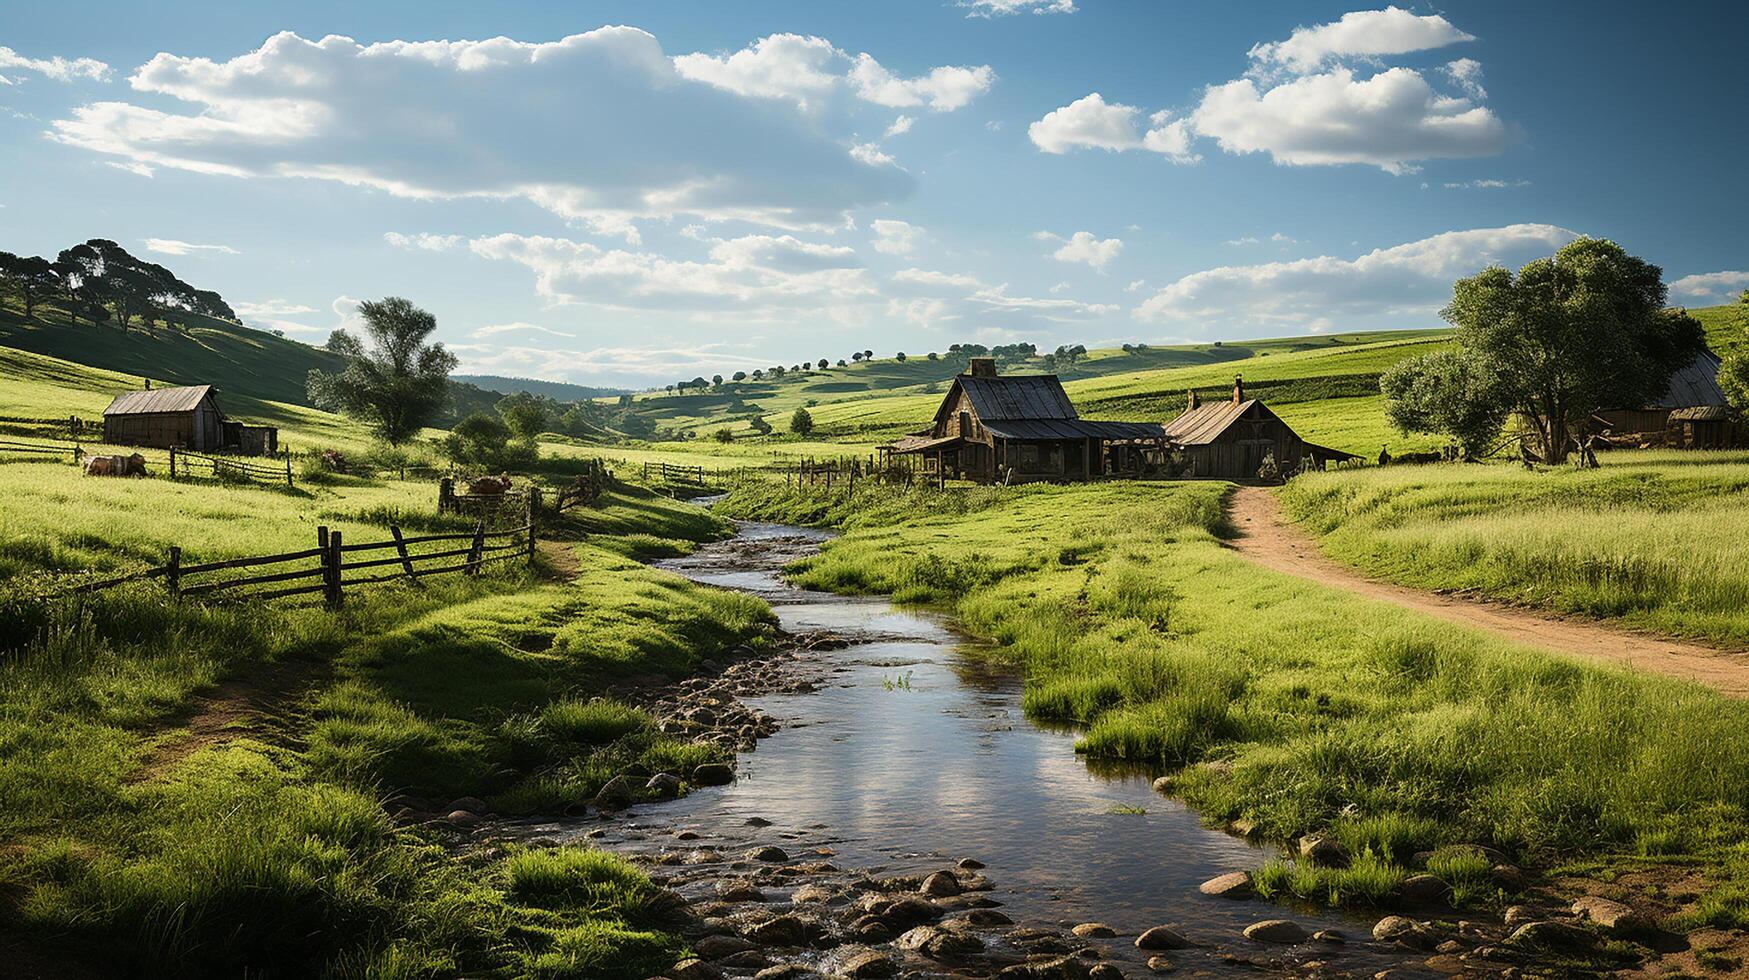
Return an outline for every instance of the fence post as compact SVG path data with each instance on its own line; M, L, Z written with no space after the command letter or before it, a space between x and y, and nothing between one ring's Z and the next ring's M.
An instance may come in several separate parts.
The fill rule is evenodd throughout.
M169 449L169 477L173 479L177 476L176 465L176 448L172 445Z
M342 532L336 529L327 534L327 546L325 568L326 602L329 608L337 610L343 606L342 579Z
M541 491L540 487L530 486L528 493L527 538L527 563L532 567L535 559L537 526L537 521L541 500Z
M466 574L470 576L477 576L483 553L485 521L481 520L476 523L475 533L467 560Z
M438 513L443 514L447 512L453 504L453 478L446 476L440 479L439 484Z
M417 578L405 544L402 532L398 525L390 525L390 529L395 542L398 555L405 573L417 585Z
M294 488L291 463L289 456L285 460L285 475L288 488Z
M172 545L168 550L165 576L168 589L172 595L178 594L180 590L180 547Z

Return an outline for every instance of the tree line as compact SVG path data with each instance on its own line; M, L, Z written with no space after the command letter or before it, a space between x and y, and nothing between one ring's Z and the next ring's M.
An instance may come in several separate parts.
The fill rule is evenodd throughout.
M26 319L36 318L40 306L49 305L65 311L77 325L83 319L94 327L109 323L126 332L137 320L146 330L159 321L171 328L184 327L190 314L235 321L236 314L217 292L195 288L162 266L134 257L113 240L93 239L59 252L55 259L0 252L0 284L19 301Z

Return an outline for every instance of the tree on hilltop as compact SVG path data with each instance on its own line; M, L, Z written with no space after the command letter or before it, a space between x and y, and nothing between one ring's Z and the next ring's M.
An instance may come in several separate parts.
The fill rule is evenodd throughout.
M388 297L380 301L366 301L358 307L372 346L345 331L335 331L330 338L330 349L347 361L342 372L309 371L306 384L309 397L318 407L347 414L365 422L380 437L394 446L407 441L441 412L448 398L448 376L458 362L440 343L425 343L437 324L432 315L400 297Z
M805 407L797 407L790 420L789 427L791 432L804 438L813 432L814 422L811 415Z

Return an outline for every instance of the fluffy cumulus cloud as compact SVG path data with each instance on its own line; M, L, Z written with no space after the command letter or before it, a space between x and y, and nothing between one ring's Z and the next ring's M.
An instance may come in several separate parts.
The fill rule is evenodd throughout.
M774 33L736 52L717 55L695 53L675 57L674 66L681 76L745 96L793 101L802 106L816 105L842 90L866 102L888 107L926 107L935 111L950 111L963 107L990 88L996 77L988 65L972 67L939 66L920 76L907 78L892 72L867 53L851 55L821 37Z
M1135 310L1137 318L1158 322L1194 320L1203 322L1284 327L1310 324L1322 317L1340 317L1351 321L1374 317L1414 317L1418 326L1449 300L1452 282L1494 263L1515 264L1552 251L1577 237L1574 231L1547 224L1519 224L1506 227L1455 231L1367 253L1351 260L1329 256L1243 266L1225 266L1187 275L1158 291Z
M1296 29L1287 40L1258 44L1250 51L1251 69L1244 77L1206 87L1196 105L1176 119L1164 110L1153 114L1144 128L1139 109L1092 94L1049 113L1031 126L1032 141L1044 152L1062 153L1081 148L1154 151L1182 164L1198 160L1194 142L1210 138L1224 151L1235 154L1264 153L1279 165L1368 164L1396 174L1414 172L1422 159L1482 157L1499 153L1510 138L1507 126L1484 104L1481 64L1467 57L1451 61L1440 70L1444 82L1437 90L1421 72L1401 66L1360 74L1344 59L1371 59L1432 49L1474 39L1438 15L1419 16L1391 6L1385 10L1349 13L1334 23Z
M398 248L440 252L454 249L462 245L466 239L460 235L444 235L429 233L418 233L410 235L391 231L384 233L383 238L388 244Z
M961 0L957 5L968 10L967 17L990 18L1025 13L1039 14L1074 13L1077 9L1073 0Z
M1144 149L1163 154L1178 162L1194 162L1197 158L1190 148L1191 135L1187 120L1170 120L1167 112L1156 112L1150 118L1151 127L1144 130L1141 124L1141 110L1134 106L1106 102L1101 93L1095 92L1048 113L1029 127L1029 137L1041 151L1060 155L1078 149L1101 149L1109 151Z
M911 176L888 163L851 154L849 144L788 105L691 79L664 53L655 36L629 27L606 27L556 41L533 43L501 38L479 41L384 42L366 45L335 35L314 42L288 32L269 38L259 49L224 61L159 53L128 80L136 92L155 97L153 106L114 100L84 105L53 125L52 135L63 142L141 164L240 177L286 176L337 181L418 199L476 197L524 200L636 242L636 221L648 218L744 219L786 229L840 226L851 209L900 198L912 188ZM159 97L186 104L163 110Z
M1258 44L1251 49L1250 57L1259 64L1283 66L1296 72L1309 72L1328 62L1353 57L1374 58L1435 49L1475 39L1437 14L1423 16L1392 6L1382 10L1348 12L1334 23L1296 28L1286 40Z
M873 246L877 251L887 254L903 256L912 253L922 232L921 228L900 220L888 219L876 219L870 223L875 236Z
M888 286L888 316L927 326L950 321L969 321L975 326L1000 324L1005 329L1044 332L1059 324L1081 324L1110 317L1121 311L1117 305L1085 302L1071 298L1034 297L1012 293L1008 284L990 284L976 276L910 267L892 274Z
M32 72L58 82L72 82L81 80L98 81L108 81L112 74L112 69L105 63L88 57L68 58L57 56L46 58L32 58L22 55L9 47L0 46L0 70L12 70Z
M1394 174L1414 171L1413 162L1433 158L1474 157L1496 154L1504 148L1508 136L1505 125L1489 110L1463 98L1437 93L1417 71L1396 67L1367 78L1357 78L1349 68L1336 68L1329 72L1301 77L1272 88L1260 89L1254 79L1240 79L1208 88L1191 118L1197 134L1213 138L1227 153L1267 153L1279 165L1371 164Z
M1749 271L1721 271L1685 276L1671 283L1669 288L1672 295L1700 298L1729 296L1749 288Z
M1102 272L1107 264L1121 254L1124 243L1118 238L1101 239L1089 231L1077 231L1066 239L1049 232L1037 232L1034 237L1042 241L1055 243L1059 245L1051 254L1053 258L1061 262L1084 264Z
M472 331L470 336L476 339L486 338L507 333L523 333L528 332L539 333L562 338L575 339L576 334L522 321L494 324L480 327Z
M143 240L147 251L174 256L184 256L201 253L224 254L239 254L235 248L220 244L200 244L171 239L149 238Z
M746 355L720 344L661 343L644 346L601 346L586 348L474 345L449 345L460 357L459 372L518 376L584 383L661 383L672 379L770 366L771 359Z
M706 320L721 315L743 320L778 317L802 308L844 323L855 319L864 308L878 299L878 292L850 247L803 241L790 235L754 235L712 240L705 259L679 259L644 251L605 248L569 239L506 234L470 239L469 248L479 257L522 264L534 274L536 292L553 305L583 304L612 309L675 311Z

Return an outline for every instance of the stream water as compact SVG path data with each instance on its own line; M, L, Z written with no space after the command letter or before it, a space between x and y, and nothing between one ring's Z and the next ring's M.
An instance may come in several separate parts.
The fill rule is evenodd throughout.
M808 654L826 679L812 692L752 698L747 702L782 720L783 729L740 758L735 783L637 809L625 820L537 828L558 839L591 830L601 844L632 852L672 849L675 834L686 830L723 849L776 842L792 851L822 848L836 865L885 875L935 871L965 856L983 862L1003 912L1021 924L1057 928L1094 920L1110 924L1120 936L1101 945L1107 959L1133 975L1143 975L1148 954L1132 947L1135 934L1167 923L1198 945L1169 954L1180 970L1216 975L1306 971L1308 961L1328 962L1330 971L1365 976L1387 967L1419 967L1418 960L1370 943L1369 920L1200 895L1198 884L1222 872L1253 868L1269 855L1233 836L1203 827L1193 812L1151 790L1150 772L1092 769L1074 750L1074 733L1033 724L1021 712L1021 680L990 665L942 614L896 607L884 600L798 590L782 581L781 566L827 539L820 531L746 522L737 538L661 564L701 583L751 591L768 601L789 633L829 630L850 641L846 648ZM1309 929L1338 928L1350 938L1344 945L1265 946L1240 936L1246 924L1279 916L1293 919ZM772 821L769 827L747 826L749 817Z

